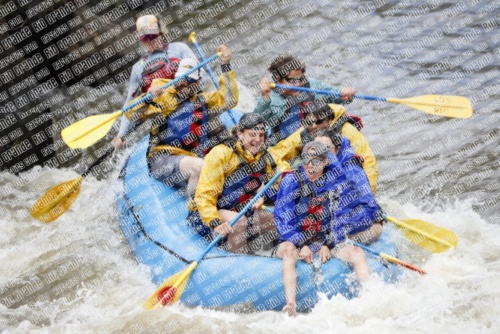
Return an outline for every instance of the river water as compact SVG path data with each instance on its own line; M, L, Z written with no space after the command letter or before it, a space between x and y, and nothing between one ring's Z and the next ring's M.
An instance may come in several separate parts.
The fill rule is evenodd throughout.
M498 1L375 1L346 1L331 3L327 1L257 1L237 4L196 27L200 44L209 47L216 36L248 19L251 27L226 43L237 50L234 60L242 94L239 109L251 112L256 95L256 82L266 74L265 64L280 52L290 51L306 62L308 75L336 85L353 85L360 94L395 97L408 97L429 94L463 95L473 100L474 112L472 119L456 119L436 117L412 109L355 100L346 110L364 118L364 133L376 154L379 165L378 198L389 213L396 216L422 219L454 231L459 239L458 248L442 254L431 254L412 245L392 228L403 258L426 269L430 274L423 277L407 270L398 284L388 285L375 279L366 286L359 298L348 300L340 296L321 301L310 314L291 319L277 312L242 314L201 309L190 309L180 305L148 312L142 310L141 304L155 289L146 267L137 263L124 240L114 215L115 197L121 187L117 179L120 164L127 155L126 151L114 156L116 168L103 180L85 179L78 199L66 213L53 223L44 224L34 221L29 214L30 206L53 185L76 178L79 174L71 170L35 167L33 174L0 174L0 246L0 329L2 333L228 333L299 333L345 331L352 333L435 333L497 333L500 329L500 194L498 109L500 36L496 25L500 24ZM194 1L189 15L177 19L173 11L190 2L172 7L173 26L177 26L212 6L215 2L196 7ZM268 13L278 10L274 15L260 22L251 19L252 15L266 8ZM210 28L227 15L232 21L216 34Z

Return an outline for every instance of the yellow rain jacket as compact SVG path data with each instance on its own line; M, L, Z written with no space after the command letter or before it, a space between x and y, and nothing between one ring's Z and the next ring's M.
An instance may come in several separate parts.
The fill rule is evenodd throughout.
M190 210L193 211L197 209L200 215L202 222L209 227L211 222L222 219L218 212L217 202L223 191L224 181L227 177L234 173L240 164L237 154L229 147L224 144L219 144L210 151L205 157L194 199L195 200L190 202ZM265 152L260 152L255 156L242 148L240 141L236 141L236 149L244 161L249 164L255 163L262 158ZM276 164L278 171L280 168L289 169L288 163L279 160L273 153L269 152ZM267 162L266 171L270 177L274 176L277 171L272 171L271 165ZM278 181L274 185L277 190Z
M375 156L363 134L352 124L346 121L342 126L341 130L342 134L349 140L356 154L360 155L364 160L362 167L366 174L369 180L370 186L374 194L376 194L376 188L378 177L378 169ZM278 142L279 143L268 151L279 159L284 161L288 161L301 154L303 145L300 134L305 129L301 127L287 138ZM346 112L342 105L333 104L329 104L330 108L334 111L334 118L330 125L333 126L340 117Z
M214 92L204 93L206 92L199 93L205 102L210 120L217 118L223 112L237 106L239 95L235 72L232 70L227 72L223 72L219 80L219 89ZM126 112L125 115L129 120L136 120L140 118L144 119L151 116L159 114L163 115L163 117L167 117L175 111L179 105L178 92L174 86L170 86L158 97L148 104L141 104ZM178 147L166 145L159 145L154 148L154 151L162 150L166 150L171 154L197 156L193 153ZM152 84L162 86L171 81L168 79L155 79ZM194 94L189 100L194 101L198 98L198 94ZM142 98L145 94L142 95L131 101L130 104ZM217 126L220 122L210 122ZM159 124L155 124L154 128L158 127Z

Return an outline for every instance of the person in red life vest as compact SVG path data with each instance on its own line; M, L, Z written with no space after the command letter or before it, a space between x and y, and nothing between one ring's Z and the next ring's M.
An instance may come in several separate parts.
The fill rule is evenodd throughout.
M332 235L332 219L330 210L333 192L338 193L337 189L346 179L341 167L336 159L328 153L328 149L323 143L313 141L306 144L302 152L302 165L296 170L284 176L279 186L277 197L275 203L275 222L279 235L278 243L273 250L272 255L283 259L283 279L285 288L286 304L283 310L293 317L296 312L296 263L300 259L311 264L314 254L317 254L323 263L331 257L330 252L334 245L334 239Z
M229 136L228 131L221 132L219 137L212 137L209 141L208 133L213 127L217 127L220 123L211 121L211 116L218 120L217 116L237 105L239 93L235 74L230 65L232 54L228 47L221 45L216 51L221 53L220 59L222 72L219 83L219 90L209 93L201 92L200 87L201 75L199 70L190 74L187 78L168 88L145 109L141 107L134 108L125 113L126 117L133 120L155 116L150 139L150 167L152 176L168 185L182 188L187 186L187 195L192 196L196 188L204 157L211 148ZM187 57L180 62L176 77L179 77L198 65L197 61ZM168 79L156 79L152 82L162 85L168 82Z
M233 132L233 136L225 142L214 147L205 158L194 200L190 204L190 214L188 220L200 234L211 238L210 234L214 232L227 238L225 247L231 252L248 252L247 243L248 236L275 230L272 214L260 208L266 199L261 198L253 205L252 210L246 213L233 227L228 226L230 222L264 185L269 180L275 175L277 168L289 168L288 164L276 160L274 156L266 148L266 130L264 126L264 119L256 113L247 113L242 116ZM270 197L275 195L277 186L271 188L265 193Z
M137 33L142 46L145 52L137 62L133 66L130 77L126 100L124 104L124 107L133 99L142 93L150 92L156 96L161 95L161 85L156 84L152 84L153 79L159 78L168 79L173 79L179 63L181 59L188 58L196 59L196 57L189 47L185 43L177 42L168 43L166 32L166 27L162 27L159 22L157 17L153 15L146 15L138 18L136 22ZM123 135L132 128L133 124L125 117L121 117L120 129L117 136L113 139L112 143L115 147L120 148L124 146Z
M274 145L286 138L300 128L300 121L302 118L299 109L303 107L306 102L321 98L326 102L339 104L350 103L355 93L354 89L348 88L344 88L340 90L336 87L330 86L320 81L306 76L306 66L300 61L294 57L289 55L280 55L272 61L268 69L274 82L284 85L303 87L315 89L327 90L341 93L341 97L337 98L330 95L325 96L298 91L277 89L272 90L270 85L271 81L267 78L263 78L260 83L260 87L262 96L257 99L254 111L262 115L271 129L271 144Z

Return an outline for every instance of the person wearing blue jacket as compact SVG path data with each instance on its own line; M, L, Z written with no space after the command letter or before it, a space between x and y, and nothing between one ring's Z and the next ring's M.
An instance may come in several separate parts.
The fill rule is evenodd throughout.
M295 267L298 259L310 263L316 252L323 262L330 258L330 252L334 245L334 238L331 224L332 220L330 208L337 195L346 179L341 167L336 158L330 153L325 145L319 142L313 141L305 145L301 155L303 164L296 170L287 174L280 183L275 204L275 222L279 235L278 244L273 251L273 255L283 259L283 278L287 303L282 310L292 316L296 315L296 272Z
M362 167L362 158L355 154L354 150L347 138L330 130L317 133L314 140L325 144L337 158L346 177L349 186L342 190L334 210L334 218L333 229L336 247L332 251L333 256L354 265L357 278L361 282L368 280L371 273L362 249L343 241L347 238L363 244L369 244L377 240L382 233L385 214L378 204L371 190L368 179Z
M278 84L339 92L342 97L335 97L331 95L322 95L303 92L299 92L294 90L271 89L271 81L267 77L262 79L259 84L260 85L261 95L256 101L254 111L260 114L265 118L267 127L271 128L271 145L275 145L280 141L288 137L301 127L300 121L303 117L299 110L308 103L317 99L322 99L325 103L345 104L350 103L355 93L354 89L346 88L340 89L326 84L320 81L306 76L306 66L300 61L294 57L289 55L278 55L271 63L268 69L274 82Z

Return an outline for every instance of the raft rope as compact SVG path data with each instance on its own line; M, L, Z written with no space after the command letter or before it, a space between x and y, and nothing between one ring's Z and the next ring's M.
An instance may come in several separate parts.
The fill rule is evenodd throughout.
M189 263L193 262L186 259L177 253L167 247L161 243L155 240L148 235L135 212L134 213L133 207L129 201L129 200L124 192L123 197L129 209L133 216L135 221L139 227L141 231L147 239L155 244L159 247L166 251L178 259L187 264L191 264Z

